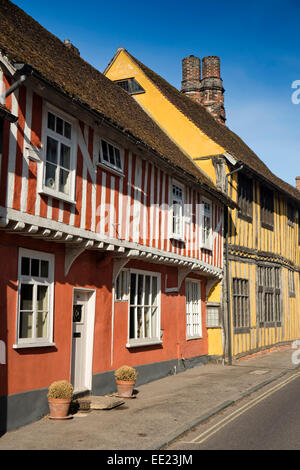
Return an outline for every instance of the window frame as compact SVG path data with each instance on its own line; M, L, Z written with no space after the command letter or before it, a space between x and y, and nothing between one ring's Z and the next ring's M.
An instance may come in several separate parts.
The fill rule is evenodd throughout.
M222 324L221 315L221 304L217 302L211 302L207 301L206 304L206 328L221 328ZM213 309L217 310L217 315L216 313L217 320L213 321L209 314L211 309Z
M119 273L116 279L115 286L115 302L127 302L129 298L130 280L130 271L127 269L122 269Z
M295 224L296 214L296 210L294 206L291 202L287 201L287 224L291 227L293 228Z
M202 284L200 280L195 279L191 278L187 278L185 282L185 288L186 310L186 341L190 340L201 339L203 338L202 315L202 299L201 292ZM193 284L197 285L197 289L199 293L199 297L197 301L198 303L199 311L195 315L198 317L196 322L193 321L194 312L188 312L188 303L193 302L193 299L188 302L188 295L189 285L193 286ZM191 327L193 330L195 325L199 328L195 333L191 332Z
M274 230L274 191L266 186L262 185L260 185L260 203L261 223L261 227L272 231ZM271 196L272 193L272 197L269 197L269 201L273 201L271 203L272 208L266 207L267 206L266 202L268 202L268 198L264 197L265 196Z
M43 107L42 139L42 165L38 165L38 192L67 202L72 204L76 204L75 196L76 182L77 147L77 120L73 117L57 108L50 103L46 102ZM47 147L47 138L49 137L57 141L61 144L68 145L70 148L70 188L69 195L63 192L46 186L45 177L46 177ZM48 128L48 113L50 113L71 125L71 138L69 139Z
M283 320L283 308L282 301L283 303L282 280L282 271L281 267L268 264L257 264L257 290L259 327L267 327L282 326ZM266 319L267 314L265 306L266 306L266 295L271 296L273 317L270 320ZM267 285L266 279L267 273L266 269L271 269L271 275L272 285ZM259 270L263 269L263 283L261 283L261 274Z
M212 228L213 217L212 212L213 204L211 200L207 198L202 196L201 198L200 207L200 238L199 242L200 244L200 248L205 249L211 251L213 250L213 226ZM210 218L209 216L210 224L210 232L208 237L204 241L204 230L205 210L205 204L209 204L210 208Z
M251 223L253 219L253 180L247 176L243 174L239 173L238 176L238 204L240 208L238 213L239 217ZM245 194L241 193L243 188Z
M128 298L128 326L127 341L126 348L133 348L141 346L149 346L153 345L162 344L161 333L161 273L156 272L152 271L148 271L135 269L129 269L128 272L129 279ZM145 277L148 276L156 277L157 281L157 316L156 323L157 321L156 329L157 327L158 336L154 336L147 338L130 338L130 332L131 324L130 311L131 307L137 308L138 304L131 305L131 274L141 275ZM144 307L141 303L141 307L144 308ZM152 306L149 308L153 308L153 304ZM143 297L145 295L143 292ZM144 280L143 283L144 286Z
M181 183L176 180L172 180L170 187L170 198L171 202L170 211L169 236L170 239L177 240L185 243L184 235L185 213L185 186ZM178 233L174 232L174 201L180 202L181 213L179 217L180 219L180 228ZM183 193L181 198L174 196L173 189L175 186Z
M54 304L54 266L55 258L54 254L22 248L19 248L18 259L18 272L17 307L16 330L16 342L13 346L13 349L31 347L45 347L54 346L53 339ZM20 311L21 303L20 305L21 297L21 286L25 284L35 286L32 291L36 293L36 286L48 286L48 305L49 317L47 323L47 338L38 338L36 336L29 338L20 338L20 323L21 315ZM46 278L39 276L25 275L21 273L22 258L37 259L40 261L48 261L48 277ZM32 329L36 322L36 317L37 311L35 298L33 298L33 303L32 308L33 312L32 319Z
M117 174L121 176L124 176L124 149L119 146L114 142L108 139L101 136L99 138L99 149L97 165L98 165ZM119 152L121 166L120 168L116 165L112 164L111 162L107 161L103 158L103 151L102 142L105 142L107 146L108 145L112 146L114 150L116 148Z
M249 280L244 278L236 277L232 277L232 287L232 317L233 323L234 333L246 333L250 331L250 301L249 284ZM235 286L238 282L240 286L237 293L235 290ZM240 314L238 317L238 313L237 309L240 305ZM237 318L242 318L242 322L237 322ZM242 288L245 283L246 289Z
M120 80L115 80L114 83L119 86L125 91L129 94L132 95L138 94L142 94L146 92L145 90L136 79L135 77L128 77L130 78L118 79ZM132 91L132 84L134 80L137 84L138 84L141 89L142 90ZM129 84L128 90L127 90L119 84L122 82L128 82Z
M288 269L288 285L289 297L291 298L295 298L296 296L295 283L295 279L294 270L290 269Z

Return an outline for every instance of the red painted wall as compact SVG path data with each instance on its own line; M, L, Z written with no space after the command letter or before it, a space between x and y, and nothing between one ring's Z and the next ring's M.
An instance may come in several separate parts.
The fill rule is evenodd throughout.
M185 283L183 282L179 293L166 294L164 290L166 275L172 280L174 268L135 261L128 262L127 267L161 273L161 328L164 332L162 345L126 349L128 326L128 302L115 302L114 323L113 360L111 364L112 310L112 261L110 255L89 251L81 254L73 264L66 278L64 274L65 245L37 240L15 235L0 234L0 252L1 266L6 269L0 269L0 339L7 344L7 365L0 365L0 395L12 394L47 387L54 380L66 379L70 381L73 287L96 289L96 306L94 335L93 374L113 369L125 364L134 366L178 358L178 359L208 354L207 332L205 328L205 301L202 304L203 339L186 341ZM54 324L54 337L55 347L12 349L16 339L18 247L26 248L55 254ZM205 280L202 279L202 296L205 300Z

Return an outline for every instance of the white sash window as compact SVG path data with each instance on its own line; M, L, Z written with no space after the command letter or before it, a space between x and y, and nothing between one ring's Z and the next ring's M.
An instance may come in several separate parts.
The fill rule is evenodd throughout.
M205 249L212 250L212 204L209 200L202 198L200 207L201 213L200 222L201 220L201 231L200 246Z
M161 343L160 334L160 275L155 273L142 271L130 271L129 313L129 342L127 346L133 346L142 344L157 343Z
M74 203L75 199L76 156L76 140L75 123L73 119L49 105L44 108L43 129L43 161L44 159L43 171L39 191L48 195Z
M18 306L17 333L16 337L17 341L16 347L24 346L35 346L48 345L52 343L53 319L53 299L54 277L54 255L25 249L19 249L19 270L18 277L19 281L18 290Z

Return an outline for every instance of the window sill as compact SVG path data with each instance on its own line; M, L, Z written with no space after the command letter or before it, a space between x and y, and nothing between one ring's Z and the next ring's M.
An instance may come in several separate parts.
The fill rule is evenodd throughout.
M280 327L282 326L282 322L280 321L278 322L260 322L259 325L260 328L269 328Z
M186 338L186 341L196 340L203 339L203 336L190 336Z
M238 217L243 220L249 223L252 223L253 219L252 216L246 214L240 213L238 213Z
M234 328L234 334L241 334L250 333L250 327L238 327Z
M213 248L210 246L201 246L201 250L213 251Z
M273 231L274 231L274 226L269 224L265 222L261 222L261 227L268 230Z
M179 241L183 243L186 243L185 239L182 237L178 235L174 234L172 234L169 238L171 239L169 240L174 240Z
M13 349L19 349L30 348L49 347L55 347L56 345L55 343L51 342L42 342L38 343L23 343L15 344L13 345Z
M45 188L39 191L40 196L41 195L44 195L50 197L61 200L70 204L76 205L76 200L70 197L54 191L48 190Z
M141 347L157 345L161 345L162 343L162 341L157 339L152 339L148 341L146 340L133 340L129 341L126 345L126 348L130 349L131 348Z
M118 170L105 164L101 162L98 162L96 166L104 169L113 174L122 178L126 177L125 176L124 173L120 170Z

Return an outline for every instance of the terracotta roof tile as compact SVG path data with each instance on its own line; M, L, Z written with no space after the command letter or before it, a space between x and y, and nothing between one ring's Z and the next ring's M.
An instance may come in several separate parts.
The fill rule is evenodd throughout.
M194 162L179 149L160 128L142 109L130 95L107 78L79 56L67 48L62 41L45 29L37 22L23 11L8 0L0 0L0 49L12 63L24 63L29 65L36 71L50 84L70 97L102 115L124 131L130 134L173 164L195 178L224 201L229 202L227 196L217 190L212 181L196 166Z
M300 201L300 191L295 188L272 173L259 157L253 152L241 138L227 127L217 122L204 107L179 91L165 80L142 63L126 51L133 61L135 61L147 76L160 90L164 96L209 137L231 154L238 160L242 162L255 172L279 189L283 191L296 200Z

